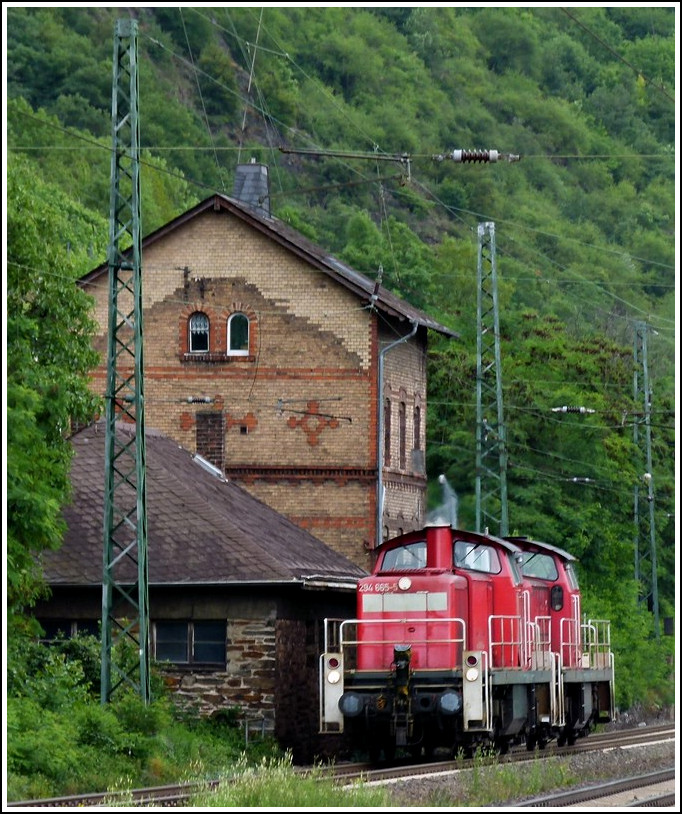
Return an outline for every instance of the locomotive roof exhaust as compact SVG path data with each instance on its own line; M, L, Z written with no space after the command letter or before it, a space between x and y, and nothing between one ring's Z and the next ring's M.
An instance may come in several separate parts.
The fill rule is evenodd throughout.
M439 506L427 513L425 526L440 526L447 525L454 529L457 529L458 517L458 498L444 474L440 474L438 480L441 485L442 495L442 502Z

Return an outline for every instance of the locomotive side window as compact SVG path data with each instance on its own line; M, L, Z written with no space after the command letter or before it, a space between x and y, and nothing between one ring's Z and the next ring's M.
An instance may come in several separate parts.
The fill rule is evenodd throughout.
M565 566L565 570L569 583L570 589L577 591L579 587L577 575L574 568L572 564L566 561Z
M497 551L493 547L464 541L456 541L454 547L454 559L455 567L486 573L495 574L500 573L501 567Z
M387 551L384 555L380 570L381 572L411 570L417 570L426 568L426 541L420 541L412 543Z
M508 560L513 579L515 585L520 585L523 580L522 574L520 566L521 560L521 553L517 553L512 556L510 556Z
M524 552L521 556L522 571L525 576L530 577L553 581L558 578L558 574L555 562L553 557L544 553L534 552Z

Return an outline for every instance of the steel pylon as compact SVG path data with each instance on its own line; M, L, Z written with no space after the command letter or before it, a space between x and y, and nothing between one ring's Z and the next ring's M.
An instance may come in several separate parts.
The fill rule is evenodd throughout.
M507 484L506 480L507 456L502 390L502 380L495 242L495 225L492 221L478 224L477 301L477 355L476 402L476 531L482 532L487 529L502 536L508 535Z
M102 589L102 640L101 701L106 704L119 686L133 687L147 704L150 698L148 635L148 585L144 400L141 260L140 190L137 39L137 21L130 19L120 19L116 22L113 59L110 233L108 257L109 279L109 321L107 366L104 525L104 555Z
M634 514L635 536L634 543L635 565L635 579L640 583L640 600L646 602L654 617L654 631L656 638L660 637L655 520L654 481L652 467L651 411L652 399L648 373L648 325L644 322L636 322L635 327L634 350L634 370L633 393L635 402L642 405L642 411L635 414L633 424L633 438L636 449L636 470L638 475L634 488ZM643 485L640 489L640 479Z

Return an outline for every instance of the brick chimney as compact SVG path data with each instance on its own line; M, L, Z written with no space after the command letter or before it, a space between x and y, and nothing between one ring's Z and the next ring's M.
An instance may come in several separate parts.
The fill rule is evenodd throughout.
M248 164L237 164L233 193L233 197L243 203L253 207L266 216L270 217L270 206L268 166L257 163L253 157Z

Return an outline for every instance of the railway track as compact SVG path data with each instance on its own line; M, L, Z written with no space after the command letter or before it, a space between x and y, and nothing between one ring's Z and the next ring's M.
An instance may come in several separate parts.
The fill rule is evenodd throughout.
M555 742L548 744L544 750L529 751L523 746L514 747L506 756L490 756L490 763L520 763L536 759L538 755L553 756L569 756L586 752L629 747L668 740L675 737L675 728L668 725L605 733L593 734L571 746L557 747ZM466 759L457 758L425 763L396 763L384 768L376 768L369 764L358 764L336 765L332 770L337 779L347 781L362 779L368 782L398 778L406 774L415 776L465 770L481 763L481 758Z
M183 806L189 802L195 794L204 790L218 787L219 781L210 780L201 782L165 785L124 791L93 793L7 803L8 808L64 807L68 808L97 807L175 807Z
M597 807L625 806L630 807L669 807L675 804L675 792L674 787L675 769L666 769L616 781L607 781L590 785L585 787L533 798L510 806L513 807L570 807L574 806Z
M125 806L130 807L179 807L188 804L196 793L217 788L222 784L231 782L228 777L220 780L211 779L196 782L152 787L120 792L104 792L6 803L8 808ZM550 743L544 750L529 752L523 747L516 747L507 755L490 758L490 763L519 763L537 758L538 754L549 756L566 756L582 752L629 747L665 741L675 737L675 729L669 725L606 733L594 734L573 746L559 748ZM411 777L440 776L472 768L477 759L458 759L424 763L398 763L378 769L368 764L336 764L317 770L322 777L333 778L335 782L344 784L359 780L369 783L379 783ZM537 803L537 805L571 805L574 803ZM300 773L311 771L302 767Z

